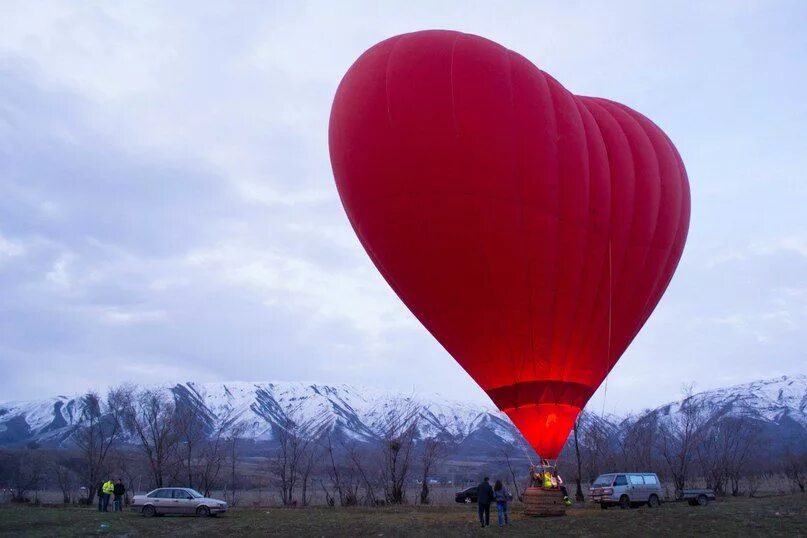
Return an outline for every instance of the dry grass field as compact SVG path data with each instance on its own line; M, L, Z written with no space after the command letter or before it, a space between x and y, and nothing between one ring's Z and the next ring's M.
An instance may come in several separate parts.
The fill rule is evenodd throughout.
M807 536L807 495L797 494L778 497L722 499L705 507L691 507L683 503L667 503L656 509L647 508L602 510L591 506L577 506L570 509L565 517L538 519L522 517L519 504L512 504L511 526L479 529L474 506L461 505L433 507L413 506L375 508L333 509L318 507L285 509L281 508L237 508L218 518L201 519L192 517L167 516L148 519L130 512L101 514L87 507L43 507L3 505L0 509L0 536L257 536L274 535L297 536L542 536L690 536L694 535L733 536Z

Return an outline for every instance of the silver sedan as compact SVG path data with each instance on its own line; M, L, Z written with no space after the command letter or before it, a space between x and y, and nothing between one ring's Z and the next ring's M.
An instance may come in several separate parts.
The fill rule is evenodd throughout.
M158 488L144 495L134 495L132 505L132 509L148 517L160 514L177 514L194 515L202 517L215 516L226 511L227 507L226 502L205 497L197 491L191 488L171 488Z

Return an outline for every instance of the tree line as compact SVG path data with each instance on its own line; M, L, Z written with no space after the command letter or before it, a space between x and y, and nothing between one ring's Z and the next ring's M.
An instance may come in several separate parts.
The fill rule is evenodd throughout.
M666 408L627 418L616 426L589 413L579 419L562 457L561 464L574 479L578 499L582 494L582 483L590 483L600 474L607 472L653 471L675 490L701 486L714 489L718 495L754 495L766 478L778 477L791 489L804 493L807 480L807 439L803 427L787 439L772 439L778 432L773 431L757 416L755 411L735 402L729 407L723 405L713 406L693 395L691 386L685 390L677 409Z
M174 397L170 391L125 385L111 389L105 397L89 391L78 400L78 417L75 428L59 449L31 446L0 451L0 484L13 501L28 501L32 494L46 487L61 490L64 502L93 503L99 483L111 478L122 478L128 490L148 491L153 488L174 485L191 486L207 496L219 491L234 505L244 490L268 487L277 493L283 506L308 505L317 493L331 506L372 505L407 502L411 484L420 476L419 502L430 503L429 477L437 462L449 452L450 441L417 438L420 409L410 398L390 402L374 431L376 438L369 442L348 438L305 418L299 409L283 413L272 427L272 443L263 444L254 458L255 443L245 435L249 425L233 412L215 417L192 399Z

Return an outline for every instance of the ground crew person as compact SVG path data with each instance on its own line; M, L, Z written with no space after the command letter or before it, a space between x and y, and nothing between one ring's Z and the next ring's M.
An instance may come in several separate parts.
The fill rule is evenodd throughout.
M123 507L124 497L126 489L120 477L117 482L114 486L114 511L122 511Z
M104 482L102 489L103 491L103 499L102 504L104 512L107 512L110 498L114 491L115 485L111 479Z

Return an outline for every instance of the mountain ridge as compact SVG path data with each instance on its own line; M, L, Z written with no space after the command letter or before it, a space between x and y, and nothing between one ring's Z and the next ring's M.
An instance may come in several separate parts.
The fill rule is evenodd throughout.
M181 383L168 383L146 387L172 395L175 402L192 405L211 429L220 426L223 420L242 424L243 436L258 441L272 441L277 427L289 420L303 421L315 432L333 431L364 443L380 438L386 418L400 406L409 406L418 411L418 435L422 438L444 436L460 444L468 439L479 439L491 446L524 446L524 441L507 417L492 405L445 398L438 394L393 393L349 384L325 384L310 382L250 382L238 381L199 383L190 381ZM799 374L754 381L695 393L688 399L724 414L742 414L775 429L779 427L807 431L807 375ZM0 402L0 446L18 445L34 442L41 445L59 447L69 446L72 433L80 423L80 396L61 395L29 401ZM583 420L602 422L615 431L625 420L654 416L665 420L681 411L680 399L629 417L586 413Z

